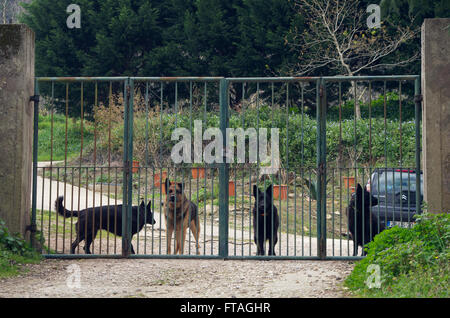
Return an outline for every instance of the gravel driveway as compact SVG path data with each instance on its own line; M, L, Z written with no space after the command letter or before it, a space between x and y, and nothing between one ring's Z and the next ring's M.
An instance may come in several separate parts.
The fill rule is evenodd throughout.
M347 261L272 260L268 261L246 260L190 259L97 259L62 260L47 259L36 265L25 265L26 273L16 277L0 280L0 297L140 297L163 298L201 298L220 297L227 298L236 297L241 298L266 297L270 298L285 297L344 297L349 296L341 284L353 268L353 262ZM43 202L38 202L38 208L43 204L43 209L51 209L58 192L62 194L61 182L52 181L52 190L44 189L45 193L51 193L51 197ZM310 249L309 242L297 241L298 246L304 246L305 252ZM210 234L215 237L219 227L213 226ZM79 285L71 283L79 272ZM315 255L315 238L312 239L313 250L311 255ZM342 255L347 255L347 249L351 250L353 246L349 245ZM95 202L100 202L100 195L96 194ZM65 198L70 201L70 190ZM330 250L333 240L327 243ZM46 181L45 187L49 187L50 182ZM90 205L90 200L82 200ZM43 195L38 192L38 199ZM286 238L280 237L281 242ZM105 203L107 198L102 197ZM38 180L40 185L43 180Z
M352 269L354 263L347 261L302 261L208 260L180 260L156 259L150 260L134 259L85 259L83 260L45 260L39 265L26 265L27 273L13 278L0 280L0 297L130 297L171 298L210 298L214 297L227 298L242 298L321 297L345 297L349 296L341 284ZM79 286L75 282L76 273L79 273Z

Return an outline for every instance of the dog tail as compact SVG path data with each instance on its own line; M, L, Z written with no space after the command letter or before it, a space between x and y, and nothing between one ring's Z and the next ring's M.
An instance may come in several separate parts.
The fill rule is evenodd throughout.
M55 208L58 213L66 218L74 217L78 217L78 212L76 211L72 211L68 210L63 206L63 202L64 198L62 195L55 200Z

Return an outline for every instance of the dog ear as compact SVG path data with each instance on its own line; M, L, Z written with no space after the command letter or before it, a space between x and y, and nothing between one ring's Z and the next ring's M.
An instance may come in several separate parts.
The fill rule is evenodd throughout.
M151 201L150 199L147 205L147 208L150 212L151 206Z
M272 189L273 187L271 183L268 188L266 190L266 195L272 196Z
M257 198L257 194L259 191L258 187L256 186L258 185L253 185L253 195L256 199Z
M185 184L183 182L179 182L178 181L177 186L179 186L179 187L182 192L185 188Z
M356 196L358 200L361 198L362 198L363 190L360 184L358 182L356 192Z
M166 178L163 186L166 188L164 188L166 195L168 192L170 184L170 180L167 178Z
M140 206L141 207L145 208L145 204L143 200L142 199Z

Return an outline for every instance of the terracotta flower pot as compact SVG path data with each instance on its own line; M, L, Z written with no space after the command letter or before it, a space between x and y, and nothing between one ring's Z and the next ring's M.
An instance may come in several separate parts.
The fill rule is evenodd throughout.
M229 186L228 184L229 190L228 188L229 192L229 196L235 196L235 185L234 181L229 181Z
M279 199L281 195L281 199L283 200L286 200L288 196L287 193L287 185L273 185L273 198L275 199Z
M344 185L347 188L351 188L353 187L354 189L355 183L355 177L343 177Z
M205 168L192 168L191 170L193 180L194 179L200 179L205 177Z
M167 177L167 171L163 171L161 175L161 173L155 173L154 176L154 185L155 187L159 187L162 182L164 182ZM163 186L163 191L165 191L164 187Z
M133 160L132 165L132 173L137 173L139 170L139 161Z

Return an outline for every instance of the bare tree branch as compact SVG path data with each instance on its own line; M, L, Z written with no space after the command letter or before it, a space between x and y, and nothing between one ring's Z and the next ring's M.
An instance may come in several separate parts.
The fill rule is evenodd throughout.
M367 70L380 69L397 66L403 66L417 59L417 54L405 60L393 62L389 64L384 63L380 64L381 60L394 52L403 44L417 37L419 33L419 28L414 29L397 26L393 34L388 32L387 26L382 24L381 28L370 30L366 24L367 11L359 7L356 1L348 0L295 0L295 8L297 13L305 18L307 28L301 33L294 29L291 41L287 43L294 49L299 51L299 60L291 74L297 76L309 75L318 69L325 66L336 71L336 75L345 75L352 76ZM357 117L360 117L360 112L357 106Z

